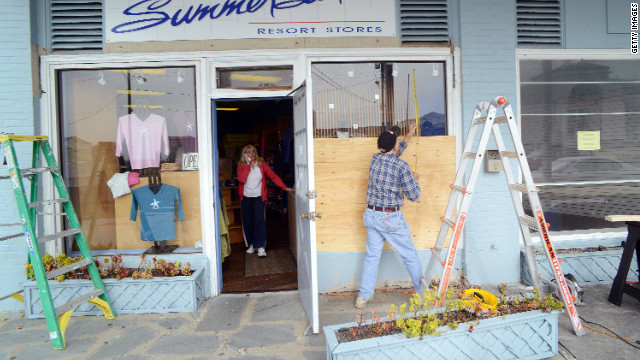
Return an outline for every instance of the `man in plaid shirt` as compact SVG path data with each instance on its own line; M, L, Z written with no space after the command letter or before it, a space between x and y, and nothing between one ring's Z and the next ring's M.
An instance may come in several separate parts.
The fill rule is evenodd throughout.
M418 201L420 194L420 188L418 183L419 173L411 171L410 167L407 162L398 158L407 147L407 143L411 138L417 127L414 123L410 128L408 133L402 141L397 140L400 129L396 126L389 130L382 133L378 138L378 147L381 152L373 155L370 166L366 200L367 206L363 218L364 224L367 229L367 255L363 263L362 279L355 305L358 308L364 308L372 298L374 291L380 259L385 240L389 242L401 256L414 284L415 292L419 291L422 274L422 267L417 256L417 252L412 240L408 224L404 218L401 208L404 204L404 197L411 201Z

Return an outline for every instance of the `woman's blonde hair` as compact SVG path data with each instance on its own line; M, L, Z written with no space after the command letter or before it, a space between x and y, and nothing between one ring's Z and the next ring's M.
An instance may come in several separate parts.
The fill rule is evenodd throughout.
M243 147L240 158L240 163L244 164L245 165L250 165L245 160L244 156L246 151L249 150L253 150L256 154L256 164L258 167L261 166L262 162L264 161L264 159L258 156L258 153L256 147L250 144Z

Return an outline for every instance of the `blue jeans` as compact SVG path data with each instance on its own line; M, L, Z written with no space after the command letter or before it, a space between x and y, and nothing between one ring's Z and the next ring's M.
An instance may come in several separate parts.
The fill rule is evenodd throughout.
M379 263L385 240L389 242L393 247L401 256L413 282L415 291L418 292L421 284L422 271L422 267L418 258L416 249L413 243L408 225L401 211L391 212L382 212L366 208L363 218L364 224L367 230L367 255L364 261L362 273L362 281L359 289L361 298L368 299L373 295L376 282Z
M261 197L244 197L241 201L242 228L245 241L247 247L252 245L256 248L265 248L267 235L266 232L266 201L262 201Z

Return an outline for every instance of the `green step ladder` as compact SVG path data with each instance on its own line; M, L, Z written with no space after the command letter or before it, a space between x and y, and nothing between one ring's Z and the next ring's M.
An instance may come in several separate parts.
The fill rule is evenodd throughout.
M113 319L114 313L99 272L92 256L74 208L57 164L47 137L43 136L27 136L7 134L0 134L0 139L8 167L10 178L26 240L29 248L29 261L32 265L53 349L66 349L64 333L74 307L85 302L89 302L99 307L104 313L106 318ZM88 293L78 297L60 306L55 308L49 287L48 280L86 266L92 281L94 289ZM46 273L40 252L39 244L73 235L82 255L82 260L61 268ZM66 216L70 227L66 230L58 233L36 237L36 215L43 215ZM38 173L50 172L59 198L49 200L37 201L38 183ZM33 143L32 168L26 169L19 169L14 146L14 142L29 141ZM60 203L64 209L64 213L39 213L36 209L40 206L52 206ZM28 202L22 180L23 176L31 181L30 192L30 200ZM41 151L47 166L38 166ZM16 293L2 298L11 296L16 297Z

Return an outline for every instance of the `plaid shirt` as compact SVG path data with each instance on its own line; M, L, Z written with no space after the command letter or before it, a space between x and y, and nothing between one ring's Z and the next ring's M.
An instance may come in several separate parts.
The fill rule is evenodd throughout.
M413 177L410 167L406 161L399 159L399 157L408 146L404 140L400 142L400 149L395 157L392 153L380 153L376 154L372 157L370 166L366 200L367 204L380 207L399 207L404 205L404 197L411 201L418 201L420 194L420 188L418 183Z

